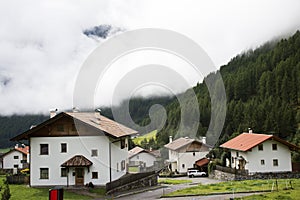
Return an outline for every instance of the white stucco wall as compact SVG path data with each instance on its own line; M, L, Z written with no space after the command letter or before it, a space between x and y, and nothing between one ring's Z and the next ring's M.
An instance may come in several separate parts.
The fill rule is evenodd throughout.
M3 157L3 169L13 169L14 167L14 165L18 165L18 168L21 169L23 168L23 163L22 165L21 160L23 160L23 154L20 152L16 150L14 150ZM18 156L18 159L14 159L14 156Z
M263 142L263 151L259 151L257 146L253 148L252 147L252 151L244 152L239 152L239 155L244 157L247 162L245 166L245 168L250 172L248 173L263 172L279 172L292 171L291 160L291 153L288 147L276 141L270 140ZM273 166L273 159L277 159L278 161L278 166ZM272 144L277 144L277 150L272 150ZM231 156L236 156L236 151L231 151ZM232 163L232 167L235 168L234 167L238 168L237 164ZM261 164L261 160L264 160L265 164L263 165Z
M133 156L129 159L131 161L140 162L140 161L145 163L147 165L144 167L148 167L153 166L155 161L156 161L156 157L153 155L149 153L143 152L142 152L138 154Z
M193 168L196 161L202 158L206 157L206 155L210 152L206 151L204 152L193 152L195 153L191 152L179 153L178 156L177 169L179 172L180 173L186 173L188 168ZM184 163L184 168L183 166Z
M67 185L67 177L61 177L61 164L76 155L82 155L94 163L90 166L89 171L85 167L84 184L91 182L96 185L104 185L110 181L109 172L109 146L108 137L104 136L71 136L69 137L34 137L30 138L31 154L30 175L31 186L54 185ZM126 167L122 172L120 169L122 160L126 160L128 156L128 148L120 149L120 142L111 143L111 157L112 181L120 177L126 173ZM49 144L49 155L40 155L40 144ZM49 168L49 179L40 179L40 168ZM72 172L76 170L71 168L69 174L68 172L69 185L75 185L75 177ZM61 153L61 143L67 143L67 153ZM98 149L98 157L91 157L91 149ZM98 172L98 179L92 179L92 172ZM117 173L117 163L119 163L119 170Z

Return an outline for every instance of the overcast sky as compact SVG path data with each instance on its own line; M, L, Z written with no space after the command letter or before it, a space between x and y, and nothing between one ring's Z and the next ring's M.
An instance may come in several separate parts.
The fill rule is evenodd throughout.
M0 8L0 114L5 115L16 113L47 113L50 108L69 109L73 106L72 98L74 83L79 70L83 62L94 49L103 42L88 37L81 32L85 29L102 24L107 24L127 30L134 30L140 28L160 28L172 30L182 34L192 39L204 49L217 67L226 63L234 56L248 49L257 47L265 42L281 36L290 35L300 28L300 0L269 1L257 0L242 1L222 0L218 1L210 0L204 1L190 0L134 0L72 1L52 0L44 1L2 0ZM200 79L192 76L189 78L191 87ZM149 57L143 64L151 64ZM177 65L186 65L178 60ZM164 65L171 58L165 58ZM153 55L162 59L163 55ZM102 92L100 96L110 96ZM126 65L126 59L121 62ZM107 78L111 80L117 77ZM104 99L99 103L105 103Z

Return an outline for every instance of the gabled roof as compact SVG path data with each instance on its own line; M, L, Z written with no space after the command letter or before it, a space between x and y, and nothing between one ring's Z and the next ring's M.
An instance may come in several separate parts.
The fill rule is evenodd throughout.
M68 160L61 165L61 167L87 167L92 165L93 163L85 157L82 155L77 155L73 157Z
M17 151L25 155L28 155L29 153L29 146L25 146L24 148L22 147L16 147L12 149L11 149L7 152L1 155L1 157L3 157L11 153L12 152Z
M24 146L26 147L18 147L14 149L26 155L30 154L29 153L29 146Z
M130 158L142 152L148 153L153 156L155 157L159 157L158 153L157 151L153 152L155 151L149 151L142 148L138 146L137 146L132 149L128 151L128 157Z
M188 138L184 138L183 137L179 138L173 141L172 142L165 145L164 146L169 149L174 150L176 150L189 144L193 142L194 141L196 140L194 139Z
M256 146L266 141L271 139L279 142L287 146L292 150L296 150L300 148L288 142L283 140L276 136L272 135L261 134L253 133L243 133L234 138L221 145L220 147L230 149L241 151L247 151Z
M210 160L206 158L202 158L198 160L194 163L198 166L201 167L209 163L210 161Z
M24 140L30 138L32 134L45 127L55 122L64 117L67 117L73 119L74 121L78 121L86 125L104 132L109 135L117 138L130 135L135 134L138 132L125 126L119 123L109 119L103 116L98 113L92 112L62 112L34 127L15 137L10 140L15 141Z
M165 145L164 146L169 149L174 151L181 148L194 142L197 142L208 147L210 147L209 145L205 144L200 141L196 139L186 138L180 137L182 138L179 138L173 141L172 142Z

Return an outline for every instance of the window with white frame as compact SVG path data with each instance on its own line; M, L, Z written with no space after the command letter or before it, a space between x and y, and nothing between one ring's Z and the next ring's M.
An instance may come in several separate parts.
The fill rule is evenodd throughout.
M49 179L49 168L40 168L40 179Z

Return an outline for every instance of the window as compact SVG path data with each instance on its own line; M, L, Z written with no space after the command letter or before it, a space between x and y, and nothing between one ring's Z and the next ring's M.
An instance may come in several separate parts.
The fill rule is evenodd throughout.
M231 162L234 163L234 157L231 157Z
M119 163L117 163L117 172L119 172Z
M261 151L263 151L263 144L259 144L258 146L258 150Z
M14 156L14 159L19 159L19 156Z
M121 149L124 149L125 147L125 139L121 139L120 141Z
M49 177L49 169L47 168L40 168L40 179L48 179Z
M265 160L261 160L261 165L265 165Z
M272 144L272 150L276 151L277 149L277 144Z
M57 131L60 132L64 132L64 125L62 124L58 124L57 127Z
M182 164L182 168L185 168L185 164Z
M195 156L195 152L193 152L193 156Z
M17 163L16 165L15 163L14 168L18 168L19 167Z
M49 154L48 149L48 144L40 144L40 155L48 155Z
M278 166L278 159L273 159L273 166Z
M121 170L123 171L125 168L125 160L122 160L121 163Z
M67 168L61 168L61 177L67 177Z
M94 157L98 156L98 150L96 149L92 149L91 152L91 156Z
M61 151L62 153L66 153L67 151L67 144L65 143L61 143Z
M92 172L92 179L98 179L98 172Z
M137 159L139 159L139 155L137 155Z
M239 157L239 152L236 152L236 157Z

